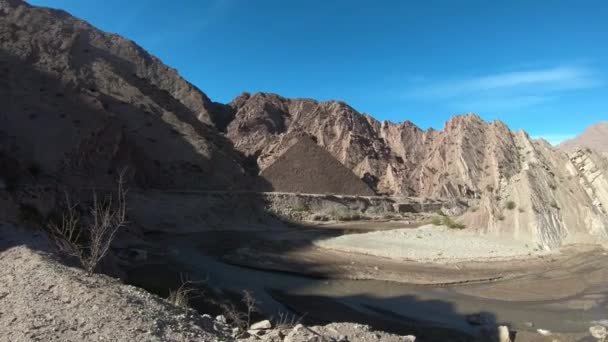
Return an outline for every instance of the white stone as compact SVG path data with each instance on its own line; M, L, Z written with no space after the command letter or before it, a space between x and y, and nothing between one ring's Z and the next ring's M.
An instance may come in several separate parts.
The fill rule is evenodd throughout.
M507 326L500 326L497 328L498 340L500 342L511 342L510 334L509 330Z
M552 334L551 331L543 329L537 329L537 332L541 335L546 336L550 336Z
M589 330L590 334L595 338L601 341L603 341L608 335L608 333L606 327L600 325L596 325L589 328Z
M268 320L265 320L258 322L251 325L250 328L252 330L271 329L272 327L272 325L270 321Z

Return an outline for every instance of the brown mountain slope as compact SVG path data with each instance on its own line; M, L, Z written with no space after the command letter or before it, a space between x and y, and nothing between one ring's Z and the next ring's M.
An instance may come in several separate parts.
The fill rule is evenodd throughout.
M604 153L608 153L608 122L597 122L586 129L581 134L574 138L563 142L557 147L565 151L573 151L579 148L591 148Z
M166 188L221 188L238 187L246 183L238 155L212 125L209 110L215 106L204 94L179 76L175 70L166 66L132 42L116 35L102 32L64 12L31 6L19 0L0 0L0 102L0 152L7 158L21 162L20 168L30 169L45 176L61 176L61 180L103 181L119 168L128 166L139 185Z
M279 142L282 134L294 132L304 132L313 136L319 145L327 149L334 157L360 177L365 179L380 192L409 195L447 197L455 196L478 197L487 185L495 185L495 180L485 174L499 174L509 178L519 170L517 150L513 135L505 125L497 121L488 124L475 115L456 116L446 124L442 131L422 130L410 122L397 123L379 122L368 115L360 114L344 103L334 101L320 102L309 99L288 99L272 94L252 94L243 94L229 104L236 110L235 119L228 125L227 136L235 142L235 147L247 155L258 156L258 163L261 169L267 167L285 149Z
M532 139L523 131L513 132L500 121L486 122L474 114L456 116L447 121L442 130L422 130L409 122L398 123L380 122L367 115L359 113L344 103L334 101L320 102L309 99L288 99L272 94L242 94L228 105L234 109L234 118L227 127L227 134L238 150L256 159L261 170L269 169L290 145L284 143L285 137L297 134L308 134L322 147L358 176L382 193L425 197L468 198L473 208L463 218L469 227L489 234L502 235L535 243L544 248L551 248L566 242L581 242L607 238L608 219L604 208L608 207L608 198L604 194L604 183L608 178L608 169L600 164L601 156L583 150L580 155L571 155L555 150L545 141Z
M347 168L342 165L325 150L316 144L306 136L285 138L282 143L286 145L291 145L275 162L261 172L261 176L271 185L273 191L286 192L339 194L354 195L364 195L371 196L376 194Z

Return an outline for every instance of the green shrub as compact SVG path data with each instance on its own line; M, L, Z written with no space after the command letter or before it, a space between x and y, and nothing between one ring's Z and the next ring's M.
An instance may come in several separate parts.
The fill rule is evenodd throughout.
M446 216L446 215L443 211L442 209L438 209L435 211L435 215L436 214L440 216Z
M512 210L516 208L517 207L515 202L513 201L509 201L506 203L506 207L508 210Z
M431 223L436 226L444 225L452 229L463 229L467 227L463 224L456 222L450 218L446 216L436 216L432 219Z
M310 209L307 205L303 203L300 203L292 207L290 207L291 210L295 212L306 212L310 211Z
M466 228L466 226L460 223L454 221L450 218L448 217L444 217L443 224L452 229L462 229Z

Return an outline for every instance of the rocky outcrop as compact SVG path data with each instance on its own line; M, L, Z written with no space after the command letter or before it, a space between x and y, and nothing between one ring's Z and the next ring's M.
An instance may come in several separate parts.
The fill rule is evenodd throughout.
M528 241L541 248L553 248L567 241L583 242L606 237L606 215L598 207L595 193L604 193L603 185L596 179L592 190L584 189L588 177L580 173L567 154L554 149L545 141L532 139L523 131L512 131L501 121L486 122L475 114L457 115L450 119L441 130L423 130L406 121L401 123L379 122L368 115L359 113L344 103L335 101L320 102L309 99L288 99L272 94L241 94L228 105L235 109L234 119L227 127L227 135L241 152L256 159L260 170L270 169L290 147L290 136L306 134L379 193L436 198L467 199L474 203L470 211L464 215L464 221L468 227L485 234L498 235ZM606 171L606 165L598 165L598 169Z
M3 104L0 114L0 138L5 156L19 161L24 169L35 169L39 176L54 178L60 176L62 183L69 180L101 184L120 168L129 167L137 185L160 188L233 188L252 183L245 176L240 156L213 126L210 111L217 107L207 96L133 42L114 34L102 32L62 11L31 6L21 1L0 0L0 100Z
M592 125L579 135L572 139L563 142L557 147L562 150L572 152L582 148L589 148L599 152L608 154L608 122L604 121L605 122L599 122Z
M369 188L380 194L464 200L473 206L463 217L464 224L478 232L529 241L543 248L552 248L567 242L582 242L606 238L605 187L603 181L606 165L601 156L585 150L572 156L554 149L547 142L532 139L523 131L513 132L501 121L486 122L475 114L455 115L439 130L423 130L408 121L400 123L380 122L340 101L321 102L310 99L290 99L267 93L242 94L226 105L213 103L201 92L135 44L116 35L102 32L64 12L30 6L19 0L0 0L0 100L4 104L0 112L0 161L7 165L0 173L5 189L30 180L102 186L111 183L118 169L130 169L130 181L138 187L168 190L229 190L270 189L288 191L359 194L371 195Z
M485 122L475 115L456 116L448 122L440 132L432 129L425 131L408 122L398 123L380 122L367 115L359 113L344 103L335 101L320 102L309 99L288 99L272 94L242 94L229 104L236 112L234 120L228 125L227 135L235 143L235 148L247 155L256 157L261 171L270 166L289 146L284 143L284 136L303 132L332 154L336 159L381 193L431 197L477 197L489 183L496 183L499 176L509 178L518 171L517 151L512 134L505 125L497 121L490 123Z

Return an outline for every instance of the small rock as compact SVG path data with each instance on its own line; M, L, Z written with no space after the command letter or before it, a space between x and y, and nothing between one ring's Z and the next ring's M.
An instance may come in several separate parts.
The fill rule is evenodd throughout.
M265 320L258 322L251 325L250 328L252 330L271 329L272 327L272 325L270 321L268 320Z
M601 341L603 341L608 335L608 333L606 327L600 325L596 325L589 328L589 330L590 334L595 338Z
M253 336L261 336L265 335L266 331L267 330L261 329L249 329L251 330L247 330L247 333Z
M338 338L338 342L349 342L348 337L345 335L340 335Z
M215 320L220 323L225 324L227 323L227 321L225 317L226 316L221 315L217 315L219 316L216 316Z
M509 330L507 326L499 326L497 329L498 341L501 342L511 342L510 334Z
M416 337L413 335L408 335L404 337L403 342L414 342L416 341Z
M546 336L550 336L552 334L551 331L543 329L537 329L537 332L541 335Z

